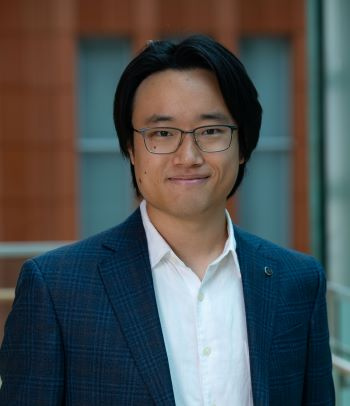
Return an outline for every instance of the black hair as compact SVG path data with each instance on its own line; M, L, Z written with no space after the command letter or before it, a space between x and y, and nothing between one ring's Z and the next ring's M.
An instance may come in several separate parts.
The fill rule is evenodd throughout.
M235 55L219 43L209 37L202 35L193 35L176 44L170 41L150 41L144 49L128 64L121 77L116 90L114 102L114 121L121 150L125 157L129 157L128 147L133 148L133 129L132 120L134 95L141 82L152 74L169 69L178 70L185 70L197 68L204 68L214 73L217 79L227 107L238 126L238 137L240 156L243 160L239 167L237 178L228 197L232 196L240 184L243 178L246 164L258 142L262 115L262 109L258 99L258 94L243 65ZM140 195L133 166L130 162L133 182L136 192Z

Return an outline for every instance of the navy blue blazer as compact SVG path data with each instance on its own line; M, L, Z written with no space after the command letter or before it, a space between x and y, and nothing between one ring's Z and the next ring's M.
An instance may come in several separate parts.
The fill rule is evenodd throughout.
M6 324L4 338L0 353L0 373L3 383L0 393L0 406L37 406L70 405L74 406L115 405L158 405L175 406L174 398L166 351L156 304L146 240L139 209L122 224L83 241L53 251L28 261L24 265L17 285L15 302ZM334 405L334 398L325 299L325 276L318 263L310 257L282 248L235 228L238 255L242 276L246 311L254 406L267 406Z

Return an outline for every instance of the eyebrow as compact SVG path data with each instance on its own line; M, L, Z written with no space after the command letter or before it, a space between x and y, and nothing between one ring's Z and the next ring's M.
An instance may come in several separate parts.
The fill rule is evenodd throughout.
M174 117L170 116L153 114L145 120L145 123L148 124L155 124L161 122L170 122L174 120Z
M211 112L209 113L201 114L200 117L201 120L216 120L229 122L233 120L230 119L230 117L223 113L219 112Z
M199 115L199 119L202 120L206 120L219 121L228 122L232 121L229 116L223 113L219 112L207 112L209 113L204 113ZM174 117L173 116L163 115L153 114L146 119L145 123L148 124L156 124L162 122L170 122L174 121Z

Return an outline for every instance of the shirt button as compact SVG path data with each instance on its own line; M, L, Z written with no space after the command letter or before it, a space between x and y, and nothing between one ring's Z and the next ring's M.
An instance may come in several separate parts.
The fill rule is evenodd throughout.
M203 350L203 355L205 356L209 356L211 353L211 348L209 347L205 347Z
M199 292L198 297L198 301L201 302L204 300L204 296L203 292Z

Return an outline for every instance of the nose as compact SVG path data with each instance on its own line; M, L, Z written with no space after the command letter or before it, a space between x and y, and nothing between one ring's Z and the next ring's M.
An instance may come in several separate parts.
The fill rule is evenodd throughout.
M203 156L200 150L196 144L194 138L193 133L183 133L182 142L177 150L174 154L174 164L178 165L191 166L196 166L201 165L204 161Z

